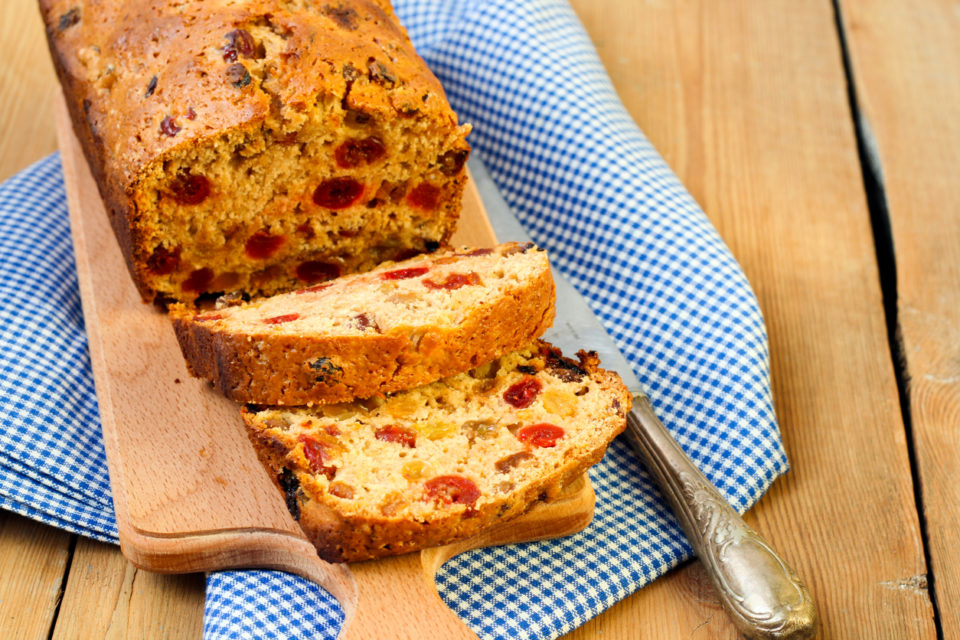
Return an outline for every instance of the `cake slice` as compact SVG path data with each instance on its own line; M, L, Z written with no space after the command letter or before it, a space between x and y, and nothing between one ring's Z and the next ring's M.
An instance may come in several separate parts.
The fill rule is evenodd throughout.
M333 562L356 561L413 551L467 537L492 524L524 514L537 500L555 498L563 488L601 458L611 440L625 428L625 412L631 407L631 396L616 374L599 369L596 353L579 352L579 362L566 358L542 340L472 370L421 387L366 401L309 408L244 408L243 416L251 439L271 477L285 495L286 504L324 560Z
M364 274L356 274L266 299L204 312L189 311L182 307L172 309L176 334L192 374L211 380L216 388L235 401L274 405L303 405L342 402L419 386L464 371L522 347L543 334L553 321L555 293L546 253L529 243L507 243L492 249L471 249L441 252L399 263L386 264Z

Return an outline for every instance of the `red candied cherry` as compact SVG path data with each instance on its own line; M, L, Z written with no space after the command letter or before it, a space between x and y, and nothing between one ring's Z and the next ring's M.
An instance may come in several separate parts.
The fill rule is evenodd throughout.
M289 322L294 321L300 318L300 314L296 313L292 313L290 314L280 315L264 319L263 322L267 324L275 325Z
M467 285L478 285L482 284L478 274L472 272L465 274L455 273L449 274L445 280L439 283L429 279L424 279L423 283L427 288L436 290L440 289L449 290L455 290Z
M542 384L539 379L529 376L525 376L522 380L512 385L504 392L503 397L504 401L518 409L525 408L532 404L542 389Z
M364 189L363 185L355 179L347 177L325 179L316 189L313 195L313 201L319 206L334 210L344 209L356 203L362 196Z
M378 138L373 136L362 139L354 139L348 140L338 146L334 153L337 164L342 168L354 168L363 164L371 164L382 158L386 152L385 144Z
M297 278L304 282L315 282L334 279L340 276L341 270L338 265L322 261L306 261L297 265L296 272Z
M382 273L380 277L384 280L397 280L413 278L426 274L430 269L426 265L421 267L413 267L394 270Z
M175 136L181 129L172 116L168 115L160 122L160 129L162 133L170 137Z
M304 294L308 293L321 291L333 285L330 283L323 283L296 291L296 294Z
M180 261L180 247L170 250L162 246L157 246L147 260L147 266L151 273L160 276L172 274L178 268Z
M482 494L473 480L456 475L435 476L424 484L423 500L449 504L473 505Z
M214 278L214 272L208 268L201 268L191 271L191 272L181 286L184 291L198 293L205 291L207 289Z
M517 433L517 437L520 441L536 447L547 448L554 447L558 439L562 438L565 434L564 430L560 427L549 423L540 423L521 428Z
M333 480L337 472L337 467L330 464L332 458L326 446L321 442L307 435L302 435L297 439L303 446L303 452L313 472L322 474L326 476L328 480Z
M391 424L378 428L375 433L375 437L379 440L386 442L397 443L412 448L416 448L416 432L409 428Z
M205 176L186 173L180 173L170 184L170 194L179 204L194 205L202 203L209 195L211 190L209 181Z
M285 237L281 235L272 235L262 230L253 234L248 240L245 247L245 252L247 256L253 259L265 259L270 257L276 253L282 246L285 242Z
M407 199L411 205L420 209L430 211L436 209L438 205L440 197L440 188L428 183L421 183L409 192Z

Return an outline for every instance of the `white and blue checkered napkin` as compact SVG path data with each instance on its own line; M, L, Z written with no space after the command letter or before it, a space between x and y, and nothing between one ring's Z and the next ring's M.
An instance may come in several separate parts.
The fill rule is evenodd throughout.
M475 125L470 139L520 220L589 301L636 370L663 421L705 473L741 512L755 502L787 465L772 409L766 340L761 314L744 275L702 212L623 109L577 17L563 0L396 0L397 10L422 55L441 79L461 120ZM116 541L116 529L78 291L58 157L52 155L0 186L0 507L100 540ZM591 473L598 499L594 521L586 530L567 539L473 551L447 562L437 578L444 599L483 638L555 638L579 625L692 555L682 533L624 443L617 440ZM219 572L208 576L204 634L208 638L333 638L343 618L337 603L321 589L297 577L270 571Z

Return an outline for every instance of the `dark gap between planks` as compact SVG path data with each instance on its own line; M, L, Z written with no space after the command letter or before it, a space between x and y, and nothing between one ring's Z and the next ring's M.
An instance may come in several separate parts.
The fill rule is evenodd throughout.
M878 266L889 346L894 368L903 422L905 430L915 503L917 511L927 574L927 587L933 610L935 627L938 640L945 640L932 570L928 530L924 507L922 482L919 473L907 387L909 378L898 316L898 299L895 249L879 153L868 121L859 108L849 50L844 29L840 0L832 0L835 21L841 52L851 113L854 125L859 159L869 212Z
M77 545L78 538L78 534L71 534L71 537L69 546L67 559L58 593L57 600L51 620L50 626L46 640L52 640L58 623L60 611L68 581L72 567Z

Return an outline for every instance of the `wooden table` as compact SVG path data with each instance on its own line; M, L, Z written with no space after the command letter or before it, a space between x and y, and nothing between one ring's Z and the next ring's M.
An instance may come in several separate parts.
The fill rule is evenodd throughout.
M769 330L776 407L793 472L779 480L747 517L804 575L821 608L822 638L960 638L960 401L960 12L949 0L838 0L765 0L761 2L700 0L573 0L627 108L704 208L741 263L758 296ZM201 575L163 576L135 570L113 546L92 542L11 514L0 513L0 638L199 637L202 625L204 579ZM51 107L56 88L34 0L5 0L0 5L0 180L55 149ZM619 604L568 638L735 638L698 565L690 563Z

